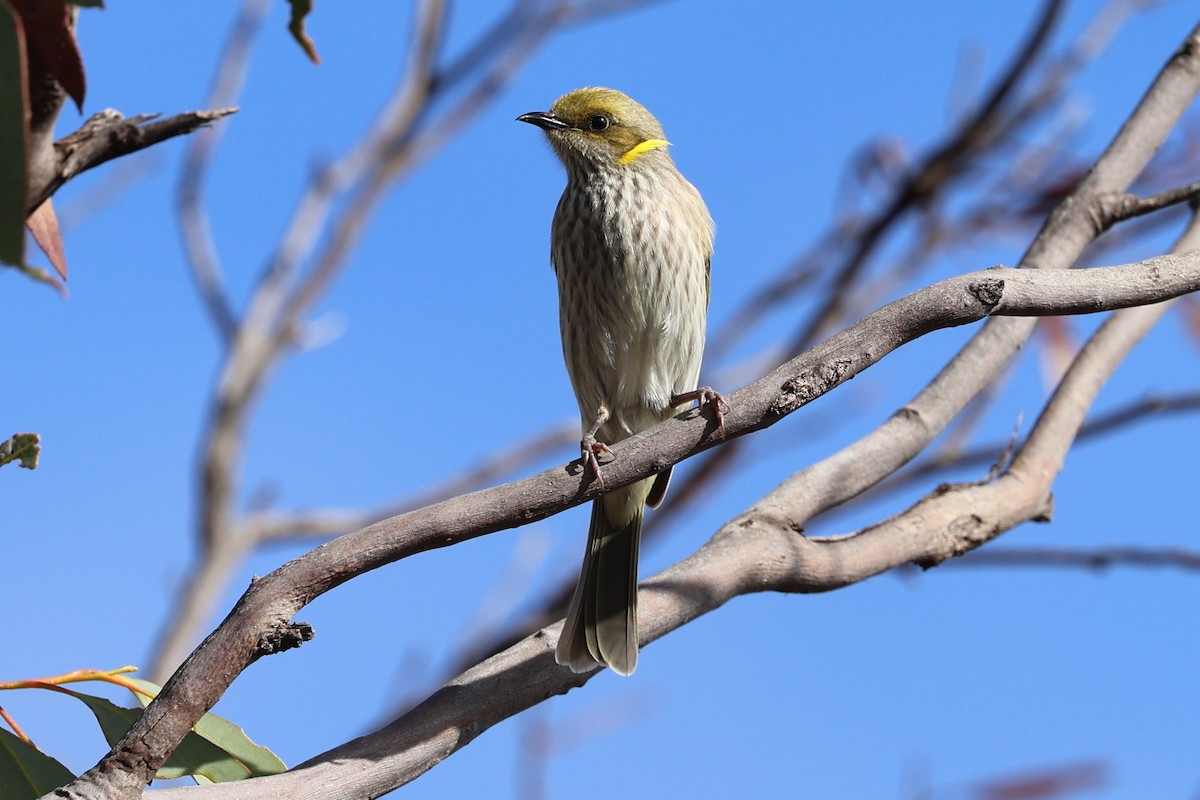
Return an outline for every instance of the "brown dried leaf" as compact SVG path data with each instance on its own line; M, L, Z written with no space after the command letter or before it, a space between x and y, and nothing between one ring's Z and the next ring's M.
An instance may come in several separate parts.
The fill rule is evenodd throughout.
M64 248L58 223L51 199L47 199L26 219L26 225L41 250L46 254L55 270L63 280L67 279L67 266Z
M74 34L71 14L63 0L8 0L10 6L20 14L27 39L36 50L52 73L81 111L86 91L86 79L82 59Z

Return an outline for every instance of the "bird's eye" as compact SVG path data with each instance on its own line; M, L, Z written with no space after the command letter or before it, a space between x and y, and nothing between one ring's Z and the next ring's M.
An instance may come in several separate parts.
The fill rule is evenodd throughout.
M598 114L591 116L588 123L589 125L589 129L593 132L602 132L608 129L611 123L609 118L607 116Z

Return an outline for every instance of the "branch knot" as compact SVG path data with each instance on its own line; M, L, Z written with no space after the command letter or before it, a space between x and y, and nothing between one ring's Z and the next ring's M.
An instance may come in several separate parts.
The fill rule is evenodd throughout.
M251 658L251 662L265 656L296 648L315 637L315 632L311 625L307 623L300 622L281 625L273 627L260 637Z
M990 312L1002 299L1005 286L1005 279L989 277L970 283L967 288L968 292L982 305Z
M787 380L780 388L780 393L771 404L769 411L774 415L781 416L788 414L827 392L844 381L852 366L852 359L842 358L818 365L812 369L806 370Z

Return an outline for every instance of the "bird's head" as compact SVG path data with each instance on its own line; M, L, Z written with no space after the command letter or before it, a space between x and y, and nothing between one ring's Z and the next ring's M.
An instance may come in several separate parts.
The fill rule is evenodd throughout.
M523 114L517 120L538 126L543 129L559 157L569 167L576 166L596 168L626 166L636 163L650 152L664 151L668 144L660 124L647 109L626 95L616 90L592 87L575 90L559 98L548 111Z

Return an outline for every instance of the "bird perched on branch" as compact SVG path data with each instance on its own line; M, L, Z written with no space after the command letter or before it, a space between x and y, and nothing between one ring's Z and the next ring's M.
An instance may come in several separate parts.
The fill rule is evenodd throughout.
M551 257L558 283L561 333L565 362L580 410L584 432L581 442L583 464L603 487L598 456L612 453L607 446L657 424L697 401L711 408L722 436L721 397L707 387L697 388L704 345L714 224L699 193L674 166L661 125L647 109L617 90L585 87L558 98L549 111L524 114L517 119L541 128L567 171L567 183L552 220ZM602 664L625 676L636 668L638 649L636 598L638 550L644 507L661 502L671 476L670 469L594 500L585 557L556 652L557 661L581 672Z

